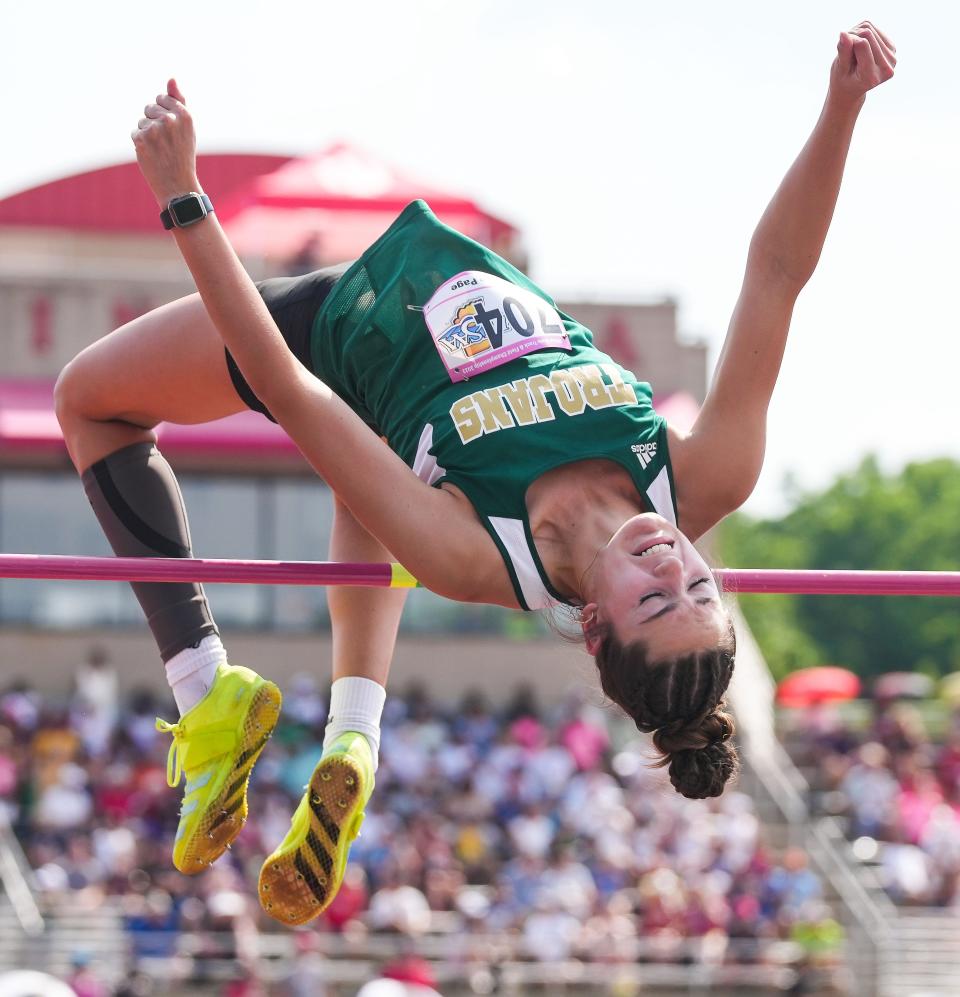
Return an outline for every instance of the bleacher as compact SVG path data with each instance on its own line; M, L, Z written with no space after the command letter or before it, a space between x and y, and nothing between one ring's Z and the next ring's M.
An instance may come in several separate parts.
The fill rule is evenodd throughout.
M458 704L434 704L422 690L389 700L376 800L352 858L356 872L329 914L308 931L287 931L262 914L251 889L260 857L281 833L317 752L325 709L322 690L303 679L255 779L251 820L232 852L201 878L182 878L168 867L177 797L163 783L164 744L151 728L155 704L144 696L117 714L115 735L99 747L75 702L44 703L25 690L0 695L0 755L7 757L5 785L0 774L0 811L18 832L0 831L0 875L7 895L0 907L0 970L31 965L68 978L79 958L119 993L211 994L240 993L351 995L385 963L412 949L428 961L444 997L480 993L543 994L775 993L946 994L960 976L960 946L950 912L897 907L847 834L841 815L816 812L818 795L775 737L770 672L743 626L732 694L745 766L740 785L715 802L687 802L672 792L630 725L576 697L557 710L541 710L527 697L493 710L475 697ZM324 990L297 990L303 979L321 980Z
M303 681L254 777L252 818L231 852L204 876L188 879L170 870L168 851L176 817L176 795L163 783L164 744L151 727L156 705L144 696L116 713L116 732L106 743L75 703L46 704L24 688L0 696L0 721L16 734L4 741L19 775L2 801L23 849L7 835L8 891L0 964L43 966L66 977L79 953L114 987L131 971L168 983L154 993L218 993L226 985L254 979L269 992L286 993L305 964L320 966L330 995L351 994L386 961L412 946L429 961L445 995L485 992L533 993L662 992L785 992L813 973L842 979L840 932L821 901L822 881L808 869L805 852L768 846L747 795L734 789L715 801L690 802L675 794L631 725L575 696L558 710L543 711L527 696L494 711L474 696L458 704L434 705L422 690L390 698L377 791L352 857L355 873L325 917L308 932L289 932L262 914L250 887L267 844L280 835L317 754L326 709L321 690Z

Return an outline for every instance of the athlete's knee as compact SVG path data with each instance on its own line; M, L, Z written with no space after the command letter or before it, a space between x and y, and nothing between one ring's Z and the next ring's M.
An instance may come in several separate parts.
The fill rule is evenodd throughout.
M102 414L94 415L95 409L102 409L104 400L101 396L102 392L99 386L103 378L98 375L96 358L90 353L88 348L69 361L59 374L54 387L54 408L62 429L66 432L69 426L85 419L103 419Z
M66 424L70 422L73 416L79 413L81 399L83 390L82 375L77 366L77 358L73 359L61 371L55 383L53 395L55 412L62 428L66 429Z

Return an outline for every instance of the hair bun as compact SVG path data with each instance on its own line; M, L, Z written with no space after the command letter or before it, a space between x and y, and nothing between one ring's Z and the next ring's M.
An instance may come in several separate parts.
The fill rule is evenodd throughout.
M721 709L717 709L702 719L695 727L668 724L654 732L653 739L656 748L669 759L669 773L671 782L675 789L686 797L696 799L720 796L727 781L739 770L739 761L735 748L728 743L735 729L732 717Z
M724 703L721 702L715 710L692 725L679 720L659 727L653 734L654 744L661 753L666 755L688 750L698 750L729 740L736 729L731 715L723 711Z
M726 783L740 769L736 750L727 742L717 742L705 748L679 751L670 755L669 774L671 785L686 798L701 799L720 796Z

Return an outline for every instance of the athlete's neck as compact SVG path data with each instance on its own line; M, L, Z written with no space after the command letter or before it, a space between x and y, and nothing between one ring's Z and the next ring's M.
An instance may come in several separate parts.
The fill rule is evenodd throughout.
M527 492L527 507L531 531L544 567L554 587L572 601L583 601L582 583L598 552L627 520L645 510L632 479L624 469L608 461L592 460L563 466L540 477Z

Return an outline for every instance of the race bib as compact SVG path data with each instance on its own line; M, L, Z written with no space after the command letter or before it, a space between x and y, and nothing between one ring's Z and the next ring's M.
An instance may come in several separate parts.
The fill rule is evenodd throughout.
M572 349L558 312L546 301L531 292L494 275L477 271L465 271L447 280L439 287L423 309L426 324L452 381L458 382L536 350L544 348Z

